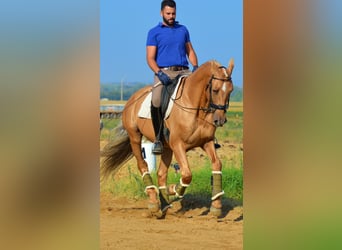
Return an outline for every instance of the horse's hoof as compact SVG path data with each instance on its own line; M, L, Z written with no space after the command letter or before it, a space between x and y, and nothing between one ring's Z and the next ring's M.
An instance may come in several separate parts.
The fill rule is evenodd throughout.
M163 211L159 209L157 212L153 212L152 215L158 219L162 219L165 218L165 212L163 212Z
M149 202L147 206L149 211L152 213L155 213L161 210L160 209L159 203L155 203Z
M183 199L183 195L182 197L178 196L174 196L171 200L170 198L170 204L176 202L181 201Z
M148 205L148 210L151 215L151 217L156 217L157 219L161 219L165 217L166 212L163 208L163 210L161 210L159 203L155 203L149 202Z
M164 213L166 213L168 209L172 207L172 205L171 204L167 204L167 205L161 207L161 211Z
M212 206L210 208L210 215L217 217L220 217L222 214L222 208L216 208Z

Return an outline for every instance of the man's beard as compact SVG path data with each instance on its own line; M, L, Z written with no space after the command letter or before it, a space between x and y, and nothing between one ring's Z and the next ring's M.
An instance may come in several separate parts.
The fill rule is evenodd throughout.
M168 20L167 19L163 17L163 19L164 23L168 25L169 26L174 26L175 20L176 19L172 19ZM171 21L173 22L170 22Z

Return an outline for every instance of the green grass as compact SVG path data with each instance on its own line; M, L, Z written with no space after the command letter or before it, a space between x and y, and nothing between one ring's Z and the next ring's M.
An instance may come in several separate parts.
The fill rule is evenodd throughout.
M146 198L144 191L145 188L141 176L137 173L131 172L129 177L116 180L111 180L107 181L106 186L102 191L107 191L117 196L135 199ZM222 171L223 178L222 179L222 186L225 193L223 197L235 200L242 203L243 195L243 171L241 167L240 169L234 168L224 168ZM193 171L192 181L189 187L187 188L186 193L193 196L211 198L211 168L207 167ZM168 184L179 183L180 178L180 174L175 174L171 167L168 176ZM156 176L156 172L151 173L154 183L157 183ZM130 169L132 166L128 166Z
M243 135L243 112L241 111L228 111L227 114L227 118L228 122L222 127L217 128L215 136L220 141L227 141L237 143L242 143Z

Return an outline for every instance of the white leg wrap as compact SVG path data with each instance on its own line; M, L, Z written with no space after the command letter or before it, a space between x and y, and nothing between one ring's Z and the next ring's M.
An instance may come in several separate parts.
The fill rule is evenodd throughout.
M183 180L181 178L180 181L181 186L185 187L189 187L191 185L189 184L185 184L181 181Z
M143 179L146 174L147 174L151 175L150 174L148 171L143 173L142 177Z
M224 195L224 191L222 189L222 191L214 195L211 199L212 201L223 195ZM222 177L222 171L212 171L212 175L221 175ZM218 185L221 186L221 185L222 184Z
M176 185L174 185L173 188L173 192L174 192L176 197L181 198L183 197L179 195L176 190Z
M158 195L159 195L159 189L154 185L149 185L151 186L146 186L145 189L145 193L147 193L147 189L154 188Z
M179 198L183 198L183 196L179 195L176 190L176 186L175 184L173 190L175 194L175 197Z
M222 176L222 171L212 171L212 174L221 174Z
M173 190L174 192L176 197L179 198L184 198L182 197L184 196L180 195L179 194L176 190L176 186L175 184ZM190 184L184 184L182 181L182 179L180 179L180 184L181 186L186 188L190 186Z
M224 195L224 191L221 191L221 192L217 194L211 198L212 201L216 199L220 196Z

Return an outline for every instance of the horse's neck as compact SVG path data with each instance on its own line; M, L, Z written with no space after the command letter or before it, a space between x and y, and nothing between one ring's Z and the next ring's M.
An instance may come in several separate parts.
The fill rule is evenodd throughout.
M205 112L203 108L207 108L209 104L209 99L208 101L206 90L211 77L211 72L210 68L211 66L207 64L206 67L202 67L188 77L184 85L184 91L182 95L181 102L184 107L188 107L193 109L197 109L197 112L191 112L195 123L192 127L193 129L192 136L199 136L199 132L202 136L207 134L210 138L215 131L215 127L212 124L212 113ZM181 113L189 118L189 112L183 112ZM187 123L190 120L186 119Z
M188 83L186 83L187 87L184 92L188 98L187 98L190 103L192 107L196 107L198 108L203 106L207 100L206 99L205 90L207 85L209 81L209 74L201 74L201 72L196 72L196 74L193 74L188 77Z
M192 127L193 128L192 137L211 137L215 132L215 127L211 124L213 124L212 119L212 113L206 112L205 110L209 105L209 99L208 101L206 90L211 77L211 73L210 69L203 69L203 71L196 74L193 74L188 77L189 82L184 85L190 83L187 89L187 98L186 98L189 103L184 103L184 105L198 109L196 110L198 111L193 113L194 123ZM189 115L189 113L186 114Z

